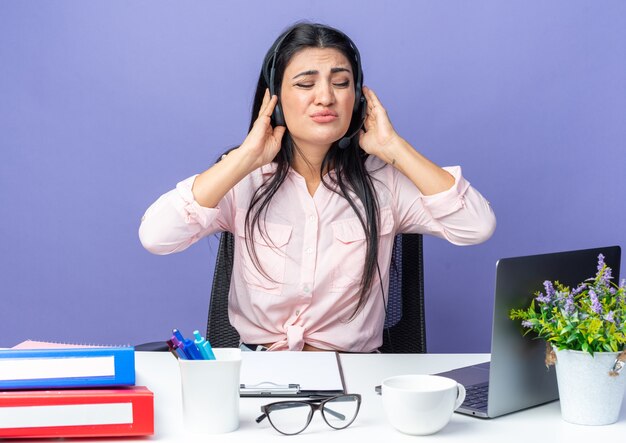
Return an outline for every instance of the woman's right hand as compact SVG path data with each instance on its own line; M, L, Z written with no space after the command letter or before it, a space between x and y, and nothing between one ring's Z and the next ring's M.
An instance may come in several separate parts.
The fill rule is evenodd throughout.
M251 172L272 161L280 149L282 138L286 130L285 126L278 126L274 129L271 125L271 116L278 100L278 96L270 97L269 91L266 90L259 114L248 135L239 148L233 150L208 169L196 177L192 189L195 200L202 206L213 209L225 195L240 181Z
M280 150L282 138L286 130L286 126L280 126L272 127L271 122L271 117L279 98L275 95L270 98L269 90L266 89L262 104L257 118L251 130L246 138L239 148L243 152L245 152L247 157L253 159L253 170L271 162Z

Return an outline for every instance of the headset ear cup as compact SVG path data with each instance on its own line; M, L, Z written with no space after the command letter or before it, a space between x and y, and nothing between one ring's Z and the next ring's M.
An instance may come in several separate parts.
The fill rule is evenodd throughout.
M274 126L286 126L285 123L283 116L282 109L279 103L277 103L272 114Z
M353 124L355 128L361 127L365 130L363 126L366 118L366 114L367 104L365 97L361 95L358 101L355 101L355 107L353 117Z
M360 112L357 112L357 116L358 114L363 122L366 118L367 101L365 97L366 96L361 95L360 100L361 104L360 105Z
M355 114L359 115L359 112L364 99L364 97L362 94L362 92L357 90L355 93L355 99L353 111Z

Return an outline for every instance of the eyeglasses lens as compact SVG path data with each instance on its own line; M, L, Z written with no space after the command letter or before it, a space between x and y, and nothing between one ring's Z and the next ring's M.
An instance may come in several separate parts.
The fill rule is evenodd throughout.
M324 418L329 426L335 429L343 429L350 425L355 419L359 409L359 402L357 397L352 395L345 395L331 400L325 403L322 411Z
M279 431L285 434L296 434L302 431L308 424L313 411L310 405L302 402L282 402L272 406L272 407L268 412L268 418L273 426Z

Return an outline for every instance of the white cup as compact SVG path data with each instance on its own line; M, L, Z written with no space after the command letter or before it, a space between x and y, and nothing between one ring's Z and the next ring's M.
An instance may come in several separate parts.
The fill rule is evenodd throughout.
M216 360L187 360L179 359L182 390L183 412L183 421L186 431L191 433L214 434L230 432L236 430L239 426L239 391L240 383L241 351L237 348L213 348Z
M403 375L388 378L382 381L382 401L388 419L393 426L401 432L412 435L426 435L435 433L442 429L449 421L453 413L464 401L466 392L464 386L449 378L432 375Z

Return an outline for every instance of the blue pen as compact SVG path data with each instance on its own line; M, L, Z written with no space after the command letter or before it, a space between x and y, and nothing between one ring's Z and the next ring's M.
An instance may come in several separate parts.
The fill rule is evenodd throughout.
M210 343L201 336L198 330L195 330L193 333L195 338L194 342L196 346L200 351L205 360L214 360L216 359L212 349Z
M186 359L186 357L182 351L183 350L179 349L177 345L175 345L172 339L166 341L167 344L170 352L178 359L179 358Z
M183 336L181 332L177 329L173 329L172 332L173 336L181 343L184 343L185 338Z
M185 339L184 342L184 348L187 353L191 356L191 359L196 360L204 360L203 356L194 343L191 339Z
M184 351L188 358L192 360L202 359L201 355L195 346L192 340L186 339L178 329L172 329L173 336L178 340L180 346Z
M183 342L179 341L177 337L173 335L171 339L180 357L184 359L192 359L192 358L188 351L186 350Z

